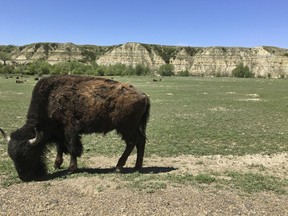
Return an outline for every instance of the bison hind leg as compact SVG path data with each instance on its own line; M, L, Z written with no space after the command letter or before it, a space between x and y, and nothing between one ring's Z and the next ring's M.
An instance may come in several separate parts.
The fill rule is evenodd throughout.
M121 157L120 157L116 166L116 172L121 172L129 156L133 150L135 146L136 145L132 142L128 141L125 140L126 144L126 147Z
M137 142L136 143L137 153L137 157L135 166L135 170L137 171L141 170L143 165L143 161L145 149L146 137L141 133L139 133L139 138Z
M143 164L143 160L145 147L146 138L144 134L139 129L135 131L133 132L135 133L128 135L130 136L123 136L123 138L126 144L126 148L124 152L121 157L120 157L116 166L116 170L117 172L121 172L129 156L133 150L136 145L137 151L137 157L135 166L135 170L137 171L141 170Z
M74 173L78 169L77 162L77 157L80 157L83 151L83 146L81 140L81 136L77 133L74 131L70 131L68 130L65 134L65 136L67 144L67 148L70 155L70 162L69 169L68 167L69 172Z

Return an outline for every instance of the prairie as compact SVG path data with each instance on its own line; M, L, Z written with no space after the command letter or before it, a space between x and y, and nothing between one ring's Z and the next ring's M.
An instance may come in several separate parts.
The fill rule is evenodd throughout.
M47 157L50 169L46 181L26 183L19 182L12 162L6 153L7 147L2 136L0 140L0 199L9 196L18 202L22 199L17 190L31 191L34 195L47 190L46 200L38 199L43 204L47 204L42 213L48 211L48 207L60 213L60 200L67 202L70 196L87 201L92 197L101 202L113 194L114 198L125 197L114 206L114 210L102 209L105 205L98 208L111 215L132 214L131 209L123 209L119 205L133 197L141 203L144 197L155 201L145 200L134 215L154 214L159 215L170 209L170 214L210 213L221 214L248 214L256 211L259 215L275 213L282 214L288 211L286 204L272 205L281 200L284 204L287 200L288 181L287 177L288 167L288 112L287 79L247 79L223 78L170 77L154 82L152 77L114 77L114 80L130 83L150 96L151 102L151 111L147 131L148 140L144 160L144 167L142 173L132 173L130 168L134 165L135 151L129 159L123 174L114 174L113 168L124 149L124 142L113 132L106 135L93 134L83 136L84 154L79 160L80 172L70 175L66 172L69 156L60 171L52 168L55 151L52 147ZM15 84L15 78L7 79L0 77L0 126L9 133L24 124L33 88L36 82L32 77L24 78L28 80L21 84ZM13 203L7 199L0 204L4 213L17 213L17 208L7 209ZM198 205L199 212L193 211L183 204L190 199L190 207ZM183 193L183 197L178 197L181 208L177 208L177 204L172 197L179 193ZM26 213L41 213L40 205L33 210L27 209ZM75 207L76 215L84 212L81 202L80 208ZM90 202L91 212L98 210ZM156 200L166 199L171 205ZM204 198L204 207L199 207ZM158 210L152 211L155 204ZM221 210L215 211L220 204ZM32 198L36 203L38 198ZM234 200L232 204L227 200Z

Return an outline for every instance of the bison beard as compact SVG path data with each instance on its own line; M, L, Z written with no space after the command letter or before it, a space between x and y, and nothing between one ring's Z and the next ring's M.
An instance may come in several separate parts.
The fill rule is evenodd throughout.
M77 157L80 157L83 149L80 135L92 133L106 133L115 129L122 137L126 144L126 149L118 161L116 166L116 170L121 171L133 149L136 145L137 151L137 156L135 168L137 170L142 168L146 137L146 125L149 117L150 105L149 98L143 93L136 90L133 86L107 79L91 77L63 75L65 76L54 76L41 79L34 88L26 122L24 126L12 133L8 146L8 151L9 155L13 160L20 179L27 181L38 179L46 173L45 156L48 143L55 143L57 148L57 154L54 167L59 169L63 161L63 153L70 153L70 161L69 170L73 173L77 168Z

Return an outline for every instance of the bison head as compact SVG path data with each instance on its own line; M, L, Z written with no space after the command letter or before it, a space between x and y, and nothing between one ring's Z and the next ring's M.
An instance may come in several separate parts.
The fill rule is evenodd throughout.
M8 142L8 153L10 157L13 161L16 169L18 173L19 177L22 181L27 181L36 180L40 177L46 173L46 168L44 154L44 148L41 144L42 133L35 128L35 132L25 129L21 128L11 134L11 139L1 128L0 130L3 135Z

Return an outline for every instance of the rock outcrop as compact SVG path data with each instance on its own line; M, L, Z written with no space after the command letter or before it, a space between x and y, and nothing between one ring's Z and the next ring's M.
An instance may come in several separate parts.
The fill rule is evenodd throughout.
M163 46L150 45L150 49L146 45L142 45L138 43L127 43L114 49L100 57L96 62L101 65L109 65L119 63L129 65L143 64L157 70L162 65L166 63L172 64L176 73L178 72L187 70L192 75L203 75L226 76L231 75L232 71L238 64L242 63L248 66L253 73L258 77L280 77L288 75L288 50L274 47L261 47L249 48L227 47L212 47L202 48L180 47L167 47L172 51L168 52L163 51ZM168 54L169 62L164 61L167 59Z
M16 47L10 53L11 59L10 63L23 64L38 60L44 60L51 64L56 64L65 61L79 61L85 63L95 62L100 65L107 65L122 64L135 66L139 64L147 66L156 71L162 65L168 63L174 65L174 72L187 71L192 75L215 76L220 76L231 75L232 71L238 64L242 63L248 66L253 73L258 77L288 77L288 49L264 46L252 48L230 47L204 47L166 46L136 43L128 43L119 45L111 46L77 45L70 43L36 43L28 45Z
M38 44L33 44L21 47L20 47L12 53L12 60L17 63L20 64L24 64L38 60L44 60L51 64L55 64L61 62L61 61L74 60L79 61L83 59L84 57L81 53L80 48L75 45L71 43L60 44L54 43L36 43Z
M105 66L116 64L122 64L135 66L138 64L142 64L149 67L154 69L157 68L162 65L165 64L164 60L152 50L149 54L149 52L144 46L138 43L126 43L106 53L98 59L95 61L100 65L107 65Z
M182 67L177 70L183 68L183 60L189 59L186 65L189 73L197 75L230 75L232 71L238 64L242 63L248 66L253 73L258 77L282 77L283 75L288 76L288 58L285 53L287 53L288 50L278 48L270 47L241 48L213 47L200 49L194 56L187 56L187 58L180 58L182 60L179 65L179 58L172 59L172 63L177 69L180 65Z

